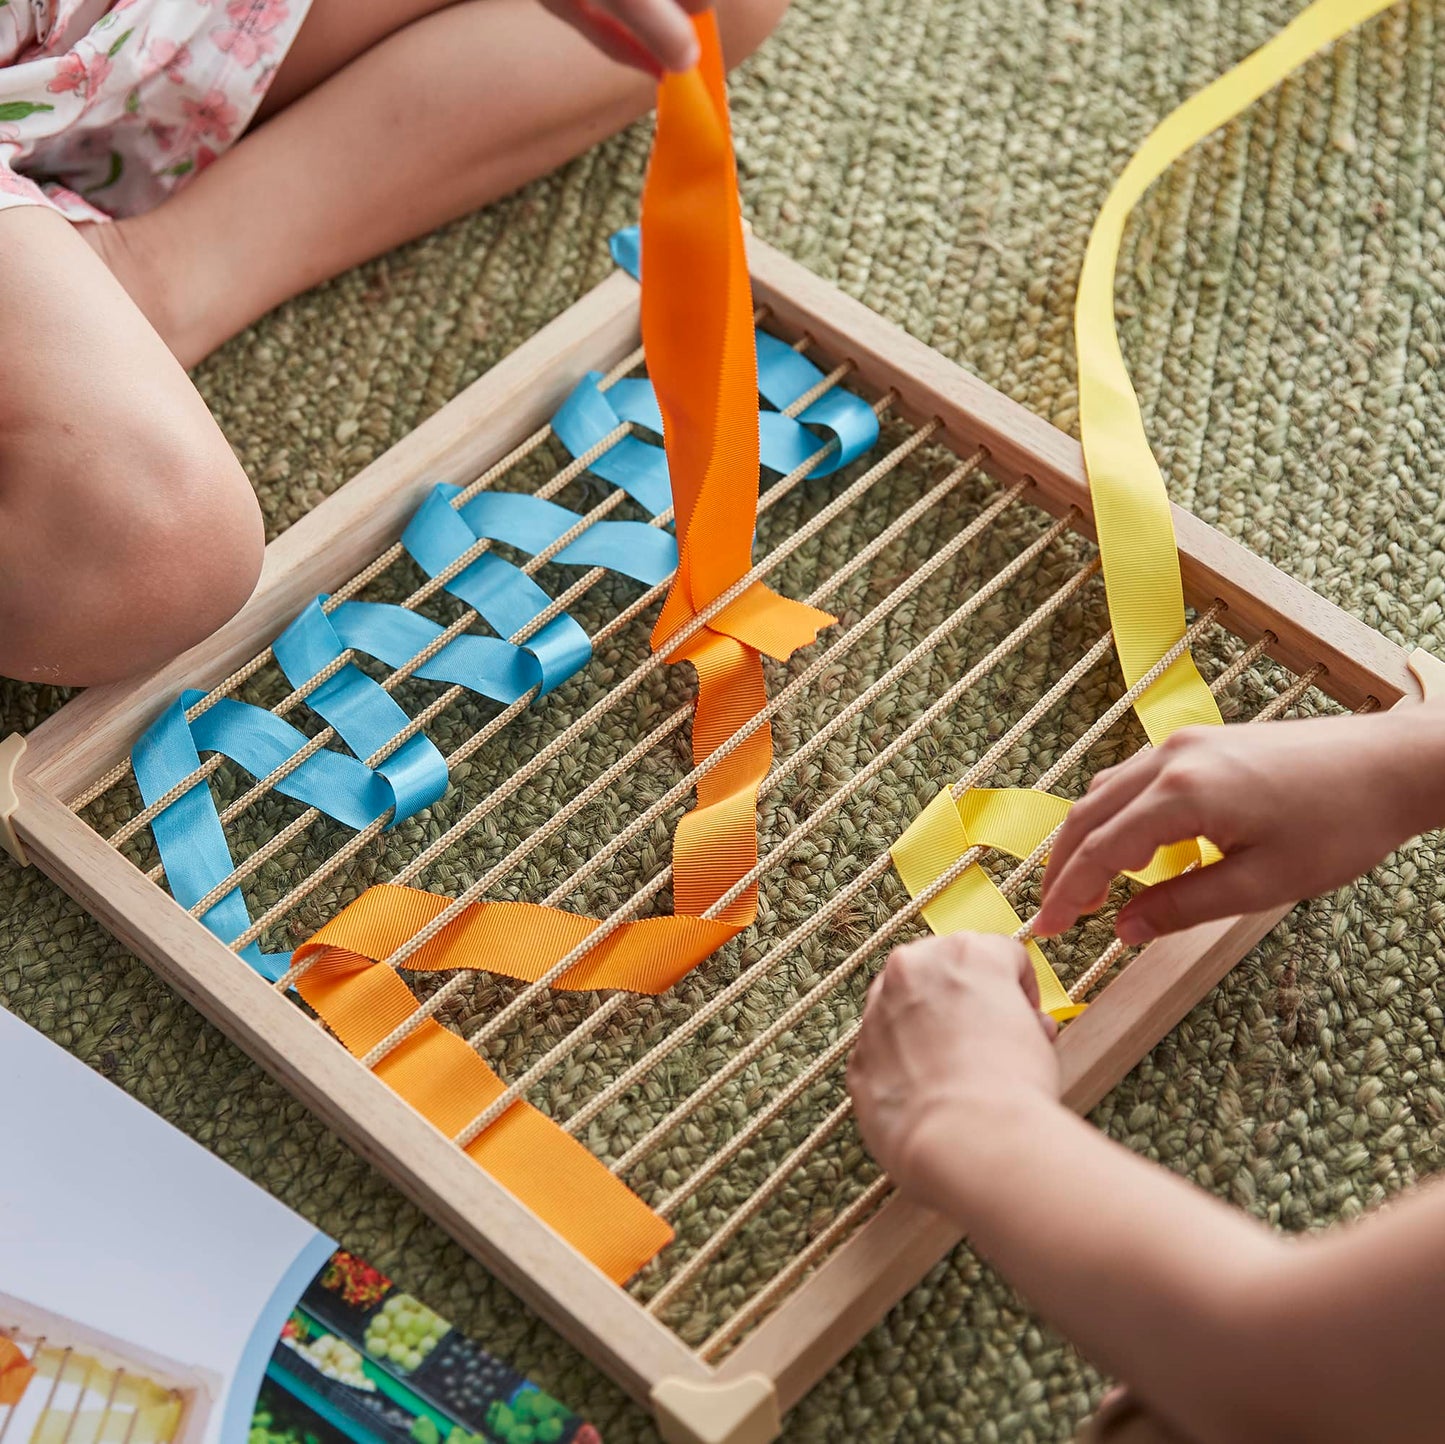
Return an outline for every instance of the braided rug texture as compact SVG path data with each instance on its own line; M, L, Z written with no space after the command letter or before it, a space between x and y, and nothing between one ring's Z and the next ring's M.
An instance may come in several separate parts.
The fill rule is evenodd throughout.
M1118 291L1125 346L1173 497L1400 642L1444 651L1445 407L1439 398L1445 258L1445 5L1412 0L1339 45L1174 168L1143 203L1128 232ZM1070 311L1088 226L1110 183L1153 122L1268 36L1298 8L1280 0L1154 0L1063 5L1041 0L799 0L775 36L737 76L734 97L745 205L759 234L1066 430L1076 425ZM1112 1136L1276 1225L1297 1231L1353 1216L1441 1166L1445 1071L1441 1051L1445 858L1429 839L1404 848L1364 881L1297 910L1095 1113ZM205 363L196 379L257 486L273 535L295 520L607 273L606 235L633 217L649 140L644 124L509 200L287 305ZM0 863L0 1001L590 1415L611 1442L654 1439L645 1416L39 873ZM938 1267L791 1415L789 1440L1067 1440L1087 1415L1105 1382L964 1248ZM65 699L56 691L0 683L0 731L31 728ZM916 804L900 796L858 818L860 857L884 847ZM573 683L565 703L579 710L618 674L619 655ZM856 535L820 539L825 572L868 532L865 514ZM802 1057L834 1037L829 1017L798 1031ZM906 708L914 715L952 675L936 666ZM1035 648L1019 665L1057 676L1059 659ZM422 846L434 828L401 834L398 846ZM900 639L873 640L886 666ZM775 1159L801 1135L767 1143Z

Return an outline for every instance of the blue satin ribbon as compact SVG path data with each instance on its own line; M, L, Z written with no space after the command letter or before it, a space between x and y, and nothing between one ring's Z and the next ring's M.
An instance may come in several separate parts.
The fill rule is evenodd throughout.
M190 723L185 712L205 695L197 690L186 690L132 748L132 762L142 797L147 806L200 766L200 753L219 753L233 759L254 776L263 777L306 744L306 736L271 712L230 699L220 700ZM201 780L154 818L152 828L175 900L186 908L194 906L235 867L209 786ZM357 830L367 825L394 804L394 793L387 780L354 758L323 749L308 758L276 786L280 792L321 809ZM232 889L199 919L214 934L228 942L249 927L250 919L240 889ZM286 969L287 954L264 954L254 941L240 955L272 982Z
M332 726L355 756L322 747L279 783L276 790L359 830L390 811L392 826L437 801L448 783L445 761L430 739L419 733L371 769L360 759L377 752L411 720L396 701L361 669L350 662L308 695L306 703ZM503 636L459 635L415 671L418 678L458 685L507 705L536 688L547 692L588 662L591 642L565 612L518 646L506 640L552 603L550 597L517 567L489 551L447 584L447 589L478 611ZM131 758L147 806L199 767L202 753L220 753L260 779L307 745L306 735L269 711L231 699L222 699L189 723L184 713L204 694L187 690L137 742ZM435 576L483 537L535 555L580 522L579 514L537 497L486 491L458 510L450 505L459 488L440 484L419 508L402 539L427 574ZM398 668L434 642L444 627L419 613L392 604L345 601L328 614L318 596L272 644L278 663L293 687L300 686L349 649ZM203 780L155 817L152 827L174 898L189 909L234 870L234 864L210 788ZM665 580L676 568L676 543L670 532L644 523L606 520L593 524L553 558L562 565L613 569L649 586ZM228 943L249 927L250 917L239 887L222 896L200 919L209 930ZM273 982L287 967L287 954L264 954L254 942L239 955Z
M403 545L427 574L435 577L483 537L534 553L548 547L581 520L575 512L538 498L508 493L484 492L457 510L451 504L459 489L442 483L427 497L402 535ZM668 532L643 522L599 520L556 555L556 562L616 570L650 586L666 579L676 567L676 542ZM447 583L445 589L474 609L503 637L524 629L552 600L532 578L494 552L487 552ZM589 637L565 612L545 624L521 645L536 664L542 694L549 692L585 665L591 654Z
M761 465L786 476L816 454L823 442L833 438L837 447L812 470L811 475L826 476L853 461L877 444L879 421L871 406L851 392L835 387L813 402L794 419L783 410L821 381L825 374L806 357L761 329L755 332L759 391L775 410L759 410ZM605 393L599 390L600 372L584 376L553 420L553 430L574 458L589 450L626 420L661 437L662 422L650 381L629 378L615 382ZM593 473L625 490L655 514L670 503L670 487L663 448L633 435L620 440L588 467ZM633 226L614 233L609 244L615 262L635 278L640 277L640 230Z
M411 720L397 702L360 668L349 662L305 699L348 746L351 755L322 747L279 783L276 790L359 830L390 811L392 827L440 799L447 785L446 763L430 739L419 733L371 769L361 760L384 748ZM506 706L535 689L547 694L588 662L591 642L573 618L561 613L518 644L505 640L526 628L553 600L530 576L494 551L482 554L444 587L485 619L498 636L463 633L415 670L419 678L465 687ZM306 745L306 735L271 712L231 699L222 699L188 723L185 713L204 694L187 690L141 738L131 753L141 793L147 805L199 768L202 754L221 753L256 778L264 777ZM838 445L813 471L822 476L858 458L876 442L879 427L873 409L853 394L835 388L792 419L781 410L817 383L824 373L784 343L758 331L759 391L776 410L759 411L763 466L786 475L810 459L830 436ZM534 556L579 524L579 514L538 497L487 491L456 509L457 487L439 484L426 498L403 533L404 546L429 577L440 574L482 538ZM424 615L390 604L346 601L327 614L322 596L309 604L273 645L279 666L297 688L350 649L397 668L435 641L444 628ZM191 908L235 867L210 788L200 780L151 823L174 898ZM650 587L670 577L677 564L676 540L667 530L641 522L605 520L594 523L555 556L560 565L608 568ZM553 420L553 429L574 457L591 448L626 420L660 438L662 422L650 382L624 378L602 393L595 372L580 383ZM589 469L629 494L655 517L672 504L663 447L631 434L607 450ZM239 936L251 923L243 895L236 887L209 908L200 921L225 942ZM253 942L240 955L261 974L274 981L287 967L287 954L267 955ZM637 276L636 229L613 237L613 255Z
M635 414L624 418L617 406L627 404L621 397L616 404L609 398L628 382L619 381L605 394L598 389L601 373L589 372L577 385L550 423L555 435L574 458L586 453L629 418L661 434L660 414L652 425ZM663 449L632 434L620 439L588 466L591 473L627 492L654 516L672 505L669 474ZM653 415L657 412L655 398L647 384L647 398ZM634 404L629 410L636 412L642 408Z
M409 724L411 718L379 684L351 662L308 694L306 704L329 724L359 759L380 750ZM448 775L445 760L433 742L423 734L410 738L375 768L394 794L396 811L392 826L437 801L447 789ZM347 648L317 599L309 604L272 645L276 660L294 689L301 686L341 656Z

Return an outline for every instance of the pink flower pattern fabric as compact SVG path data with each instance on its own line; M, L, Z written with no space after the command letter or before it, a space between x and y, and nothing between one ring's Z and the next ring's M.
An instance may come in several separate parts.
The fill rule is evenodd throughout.
M211 162L244 133L305 16L311 0L0 0L0 209L27 204L50 205L75 222L107 220L152 209Z

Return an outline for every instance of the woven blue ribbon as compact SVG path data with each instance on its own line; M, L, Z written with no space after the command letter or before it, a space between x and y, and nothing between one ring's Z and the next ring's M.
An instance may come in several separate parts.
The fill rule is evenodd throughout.
M371 769L361 760L384 748L411 721L397 702L359 667L349 663L307 695L307 704L332 726L354 755L321 748L277 784L275 789L358 830L391 811L390 827L437 801L447 786L446 762L429 738L415 735ZM200 766L201 753L221 753L256 777L264 777L306 745L306 735L266 710L224 698L188 723L185 713L204 694L189 690L169 707L133 748L132 761L147 806ZM455 510L456 486L440 485L429 494L403 534L404 545L427 575L436 576L484 538L535 554L550 546L580 521L579 514L537 497L487 491ZM533 690L550 691L590 659L590 642L578 624L563 612L518 645L499 637L462 633L415 670L416 677L465 687L507 705ZM349 649L399 668L442 635L443 626L416 612L391 604L345 601L327 614L321 596L310 603L272 646L278 663L293 687L301 686ZM210 788L202 780L155 817L152 827L174 898L192 908L232 872L234 865ZM610 568L650 586L667 579L677 564L673 535L647 523L603 520L592 525L553 558L562 565ZM522 631L552 600L529 576L494 552L486 552L444 586L506 637ZM205 926L226 942L240 935L251 922L239 887L225 894L200 917ZM253 942L240 955L268 980L282 976L288 957L263 953Z
M835 386L793 418L783 410L823 380L824 373L807 358L759 328L756 333L759 392L775 410L759 409L760 459L764 467L785 476L804 464L832 439L836 447L812 469L811 476L825 476L858 458L876 443L879 433L878 415L859 396ZM604 392L600 389L601 373L591 372L582 379L552 421L553 431L575 458L589 451L624 422L631 422L661 437L662 422L652 385L644 379L621 379ZM589 470L627 492L654 515L672 502L664 448L632 434L620 440L589 465ZM615 233L610 242L613 259L635 278L640 276L640 231L634 226Z
M370 768L365 762L405 729L411 719L385 689L350 661L305 698L350 750L319 749L276 784L276 790L359 830L390 813L390 828L440 799L448 783L445 761L430 739L418 733ZM421 679L464 687L507 706L531 692L548 693L588 663L590 639L565 612L528 631L553 600L531 577L496 552L488 550L444 584L446 590L478 613L498 635L457 635L413 673ZM136 743L131 758L147 806L200 767L201 754L223 754L255 778L265 777L307 745L306 734L267 710L223 698L189 722L185 714L204 694L187 690ZM781 410L818 383L824 373L786 345L758 331L759 390L775 410L760 410L762 465L785 475L805 463L831 438L837 443L813 474L825 475L854 460L876 442L879 428L874 410L853 394L834 389L791 419ZM535 557L579 524L579 514L539 497L487 490L457 508L458 487L439 484L422 503L403 534L402 543L423 571L436 578L483 538ZM395 670L435 642L444 628L417 612L389 604L347 601L327 612L318 596L273 644L279 667L296 689L347 652L365 654ZM175 900L189 909L232 873L234 864L210 787L202 779L153 819L153 833ZM640 521L596 521L553 557L561 565L608 568L652 587L670 576L677 564L676 541L667 530ZM620 379L604 393L595 372L582 380L553 420L553 430L575 458L627 421L660 437L663 424L650 382ZM629 434L603 453L588 469L623 490L655 517L672 504L663 447ZM234 887L200 916L206 928L227 942L251 925L241 890ZM240 956L273 982L283 974L288 956L264 954L253 941ZM613 255L637 276L636 228L613 237Z

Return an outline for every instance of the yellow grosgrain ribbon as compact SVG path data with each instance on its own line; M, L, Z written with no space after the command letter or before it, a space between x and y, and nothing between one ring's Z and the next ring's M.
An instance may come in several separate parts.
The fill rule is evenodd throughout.
M944 788L891 848L892 862L912 897L918 897L972 846L983 844L985 839L970 829L961 804ZM1022 926L1022 920L984 870L975 863L921 909L931 930L938 935L961 931L1011 934ZM1039 984L1041 1009L1062 1022L1083 1010L1071 1000L1038 945L1030 939L1026 945ZM1027 827L1021 808L1013 811L1020 830ZM971 790L964 802L977 794Z
M1132 686L1183 636L1186 623L1176 542L1165 484L1146 436L1139 406L1120 348L1113 312L1116 264L1127 217L1145 192L1177 158L1261 97L1317 51L1392 4L1395 0L1315 0L1274 38L1170 114L1150 133L1116 182L1092 228L1080 277L1075 314L1081 440L1090 487L1110 614L1123 676ZM1136 712L1155 745L1181 727L1223 722L1212 696L1187 651L1135 703Z
M940 792L894 846L890 856L911 897L917 897L971 847L982 846L1023 860L1064 822L1072 803L1039 790L974 788L955 801L948 788ZM1022 920L984 870L974 864L923 907L923 917L937 935L963 930L1010 934L1022 927ZM1038 945L1030 939L1025 943L1039 984L1041 1009L1062 1022L1083 1011L1083 1006L1072 1002ZM1146 868L1125 875L1146 885L1172 877L1199 860L1199 850L1192 840L1159 849Z
M1117 259L1127 219L1140 198L1176 159L1249 106L1319 50L1391 5L1395 0L1315 0L1275 37L1174 111L1150 133L1115 183L1093 226L1082 266L1075 311L1081 437L1115 643L1125 681L1131 687L1180 641L1186 630L1182 582L1170 504L1120 348L1113 310ZM1040 791L974 789L956 803L948 790L939 794L894 846L892 858L912 897L920 895L971 846L984 845L1024 858L1063 820L1069 804ZM1186 725L1222 725L1221 713L1187 650L1133 704L1154 745ZM974 864L922 910L935 933L966 930L1013 933L1022 921L981 868ZM1220 855L1204 838L1161 849L1142 874L1127 874L1147 885L1176 875L1190 865L1217 861ZM1082 1010L1070 1002L1040 949L1028 943L1045 1010L1062 1020Z

